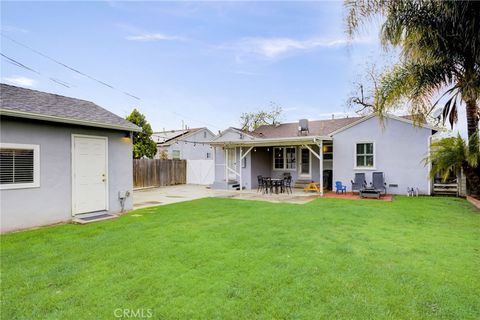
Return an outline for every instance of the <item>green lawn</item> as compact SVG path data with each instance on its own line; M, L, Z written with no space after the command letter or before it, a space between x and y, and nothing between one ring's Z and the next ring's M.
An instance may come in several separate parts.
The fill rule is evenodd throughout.
M63 225L1 236L1 319L112 319L116 309L143 309L145 318L153 311L153 318L170 319L198 318L239 319L285 319L412 319L431 318L454 319L480 319L480 216L467 201L453 198L413 198L399 197L393 202L359 201L320 199L304 205L284 204L212 198L138 210L115 220L89 225Z

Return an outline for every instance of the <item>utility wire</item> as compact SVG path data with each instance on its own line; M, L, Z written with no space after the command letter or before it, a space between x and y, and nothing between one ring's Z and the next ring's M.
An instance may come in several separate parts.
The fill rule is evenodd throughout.
M0 33L1 36L41 56L74 72L90 79L100 84L109 88L120 92L128 96L140 101L140 97L136 96L125 91L118 90L113 86L105 82L93 77L74 68L33 48L12 38L8 36L3 33ZM189 120L219 129L222 129L217 126L211 124L197 119L193 119L183 114L169 110L165 110L171 112L171 113ZM41 74L36 71L21 64L18 66L23 67L38 74ZM66 83L62 81L57 81L51 78L49 79L53 81L62 85L67 86L61 83L60 82ZM14 60L7 57L7 59L14 61Z
M48 77L48 79L56 83L65 87L70 88L70 84L64 81L50 77L43 75L35 69L31 68L20 62L0 52L0 55L4 58L10 63L16 66L32 72L39 75L43 76Z
M102 85L121 92L122 93L131 97L137 100L141 100L140 98L132 94L117 89L113 86L107 83L87 74L62 62L43 53L33 48L14 39L8 36L1 32L1 36L37 54L45 58L74 72L92 80Z
M2 53L0 53L0 55L6 59L12 64L16 66L27 70L35 73L39 75L41 74L37 71L25 65L14 59L7 56Z

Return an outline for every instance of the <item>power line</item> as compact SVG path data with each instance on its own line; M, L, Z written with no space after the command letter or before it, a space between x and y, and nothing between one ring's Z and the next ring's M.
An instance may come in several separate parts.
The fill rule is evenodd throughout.
M142 100L141 98L128 92L120 90L109 84L105 82L91 76L85 73L43 53L2 33L0 31L0 35L5 38L51 61L64 67L71 71L81 75L90 79L100 84L109 88L120 92L123 94L133 98L140 101ZM219 127L211 124L200 120L191 118L183 114L173 111L164 109L165 110L183 118L199 123L219 129L222 129ZM49 78L51 80L59 84L70 88L70 86L66 85L66 82L57 79ZM36 73L40 75L40 73L20 63L14 62L19 66ZM6 57L10 60L14 61L16 60Z
M2 53L0 53L0 55L6 59L12 64L18 67L22 68L40 75L41 74L37 71L29 67L28 67L22 63L21 63L18 61L5 55Z
M137 100L141 100L140 98L134 95L127 92L116 89L115 87L105 82L87 74L58 60L47 55L33 48L14 39L2 33L1 32L1 36L37 54L57 64L74 72L90 79L104 86L108 87L112 89L120 92Z
M70 84L64 81L50 77L46 76L42 74L36 70L30 67L29 67L15 59L12 58L0 52L0 55L4 58L10 63L16 66L42 76L48 77L48 79L56 83L65 87L70 88Z

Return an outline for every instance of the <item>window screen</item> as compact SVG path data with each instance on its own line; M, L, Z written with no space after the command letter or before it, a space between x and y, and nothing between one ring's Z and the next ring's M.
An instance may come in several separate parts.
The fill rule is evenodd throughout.
M5 185L9 184L32 183L34 182L34 149L16 149L0 148L0 184Z

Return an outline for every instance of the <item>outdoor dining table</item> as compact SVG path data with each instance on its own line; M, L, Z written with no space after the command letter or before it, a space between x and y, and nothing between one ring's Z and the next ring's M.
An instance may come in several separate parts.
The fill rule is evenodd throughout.
M284 181L284 179L278 178L271 178L272 184L275 188L275 193L278 194L279 192L278 188L280 187L280 191L282 192L283 188L281 188Z

